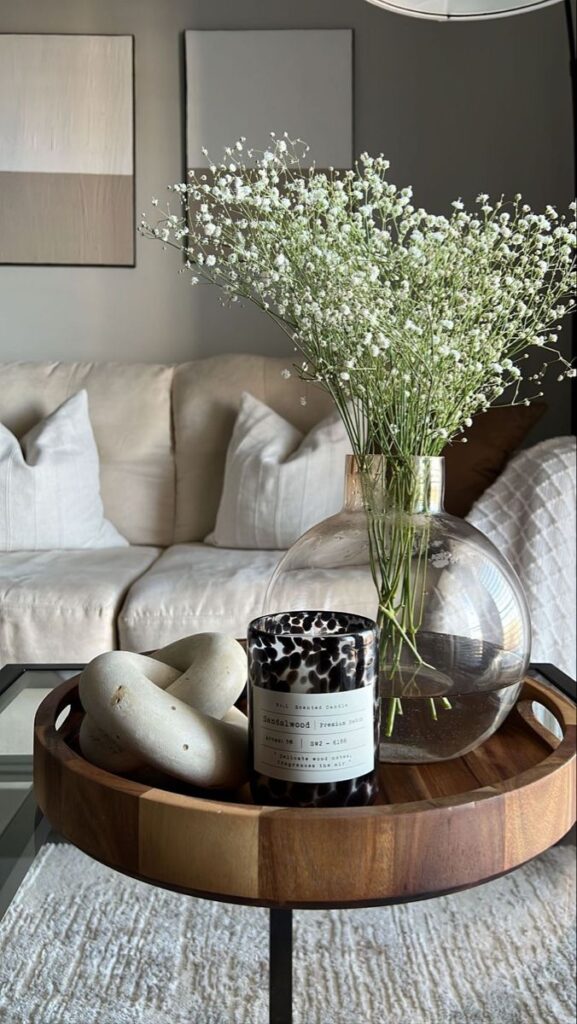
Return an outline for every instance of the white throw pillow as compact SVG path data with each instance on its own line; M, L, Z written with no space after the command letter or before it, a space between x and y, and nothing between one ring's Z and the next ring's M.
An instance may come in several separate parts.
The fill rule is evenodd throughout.
M100 491L98 453L89 417L87 393L82 389L28 432L20 441L4 426L0 424L0 551L61 549L106 548L125 546L129 544L104 517Z
M244 393L227 454L224 485L214 531L206 537L206 542L220 547L245 549L282 550L288 548L310 527L340 510L343 504L345 459L350 446L342 421L336 413L321 422L306 436L275 412L248 393Z

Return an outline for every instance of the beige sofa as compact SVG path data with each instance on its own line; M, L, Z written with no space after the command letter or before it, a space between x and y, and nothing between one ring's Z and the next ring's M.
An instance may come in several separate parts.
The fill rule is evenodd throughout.
M193 632L219 630L242 636L250 619L260 613L267 582L281 554L275 551L222 550L202 543L214 525L223 482L226 453L242 391L249 391L304 431L328 414L331 400L310 387L306 407L299 403L304 387L297 379L284 380L280 374L287 361L249 355L215 357L179 365L24 363L0 364L0 420L19 436L81 388L88 391L90 412L101 460L101 490L106 515L129 541L130 547L105 550L0 553L0 662L85 662L104 650L119 648L137 651L154 648Z

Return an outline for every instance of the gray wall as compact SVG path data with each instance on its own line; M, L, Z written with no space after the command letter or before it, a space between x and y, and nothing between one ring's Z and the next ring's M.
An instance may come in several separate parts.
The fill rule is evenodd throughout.
M168 183L181 180L184 166L184 106L183 29L192 28L354 27L356 35L355 72L356 150L383 151L391 161L393 181L414 185L417 201L435 211L446 210L451 199L461 195L469 201L481 190L493 194L522 192L532 204L566 206L572 195L568 55L562 4L516 18L458 25L427 22L384 12L360 0L7 0L0 0L0 32L133 33L136 52L136 163L137 211L150 211L149 201ZM24 359L177 361L231 350L287 354L287 339L254 310L224 310L210 289L192 289L178 273L178 256L138 238L136 269L0 267L0 360ZM551 409L538 435L569 432L569 389L565 383L550 395Z

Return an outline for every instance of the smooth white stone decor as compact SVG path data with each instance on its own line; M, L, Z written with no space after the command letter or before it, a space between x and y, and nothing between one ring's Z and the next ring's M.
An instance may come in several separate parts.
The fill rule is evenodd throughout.
M82 672L79 686L80 698L86 714L79 738L83 755L98 766L111 771L131 771L143 763L196 786L211 788L238 788L247 780L247 739L246 716L232 706L246 685L246 656L240 644L231 637L215 633L185 638L155 653L153 657L118 651L97 656Z
M114 774L120 774L134 771L143 765L142 759L126 750L99 727L89 714L85 714L79 732L79 744L84 757L92 763L101 768Z
M219 719L223 718L241 694L247 680L247 663L246 654L238 642L227 635L216 633L201 633L177 641L156 652L154 658L179 672L178 678L169 687L170 693L203 714Z

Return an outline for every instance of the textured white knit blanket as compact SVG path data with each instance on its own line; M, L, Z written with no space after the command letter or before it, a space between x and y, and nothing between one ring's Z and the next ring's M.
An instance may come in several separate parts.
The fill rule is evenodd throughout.
M467 519L491 539L514 566L522 582L528 599L533 629L532 661L554 663L574 679L576 674L576 601L577 579L576 550L576 456L575 437L549 439L517 454L494 484L478 499Z
M0 1021L4 1024L266 1024L268 999L268 914L263 910L197 900L145 885L107 869L66 844L44 847L0 926ZM508 876L462 894L391 908L295 913L295 957L294 980L295 1024L574 1024L575 986L575 847L562 845Z

